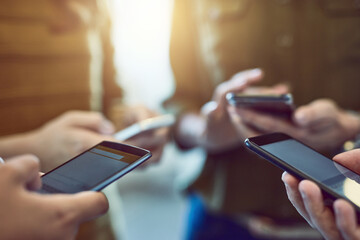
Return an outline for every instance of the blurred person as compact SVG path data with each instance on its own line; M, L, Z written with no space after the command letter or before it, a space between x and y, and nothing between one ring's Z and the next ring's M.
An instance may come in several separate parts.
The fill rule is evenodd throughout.
M101 122L101 113L113 123L116 129L106 124L110 128L104 132L110 134L140 120L157 115L143 106L124 106L122 99L123 93L117 81L114 63L114 51L111 39L111 17L106 0L94 0L90 1L72 0L57 1L52 0L38 1L30 4L26 1L5 1L0 7L0 30L3 40L0 50L0 66L2 87L0 91L1 111L5 117L1 119L0 130L1 136L26 132L39 128L64 113L72 110L93 111L98 113L89 113L87 122L80 122L87 116L75 116L71 113L64 117L60 124L53 122L44 128L56 123L59 127L67 124L86 129L101 134L102 130L87 124L98 124L90 122ZM42 164L42 171L47 171L71 157L76 152L72 151L66 155L53 153L52 158L53 164L47 163ZM141 140L143 147L155 150L156 146L151 146L151 141ZM85 141L82 150L93 146ZM153 135L164 139L165 133ZM154 137L148 134L141 137Z
M104 140L115 140L111 136L114 132L114 125L100 113L87 111L69 111L50 121L43 126L37 129L23 133L19 133L0 137L0 151L4 159L10 158L19 155L29 153L36 155L45 166L41 168L46 171L50 170L56 166L61 164L64 160L68 160L72 157L82 152Z
M360 131L360 115L354 111L348 111L341 108L331 99L318 99L308 104L298 107L293 114L292 121L289 121L280 117L269 115L246 109L241 109L230 106L229 109L230 115L237 128L239 134L243 135L243 138L273 132L284 132L301 141L309 145L318 151L329 154L343 150L344 144L349 141L356 141Z
M84 1L80 0L45 0L30 2L23 0L1 2L0 11L0 33L1 37L0 56L1 85L0 94L0 110L4 116L0 121L0 136L13 142L22 142L24 138L37 140L16 149L4 148L4 157L10 157L22 153L31 153L39 155L43 172L49 170L105 138L109 138L112 133L133 123L156 114L143 106L124 106L121 89L116 81L116 75L111 37L111 21L107 1L103 0ZM152 161L160 157L163 146L167 140L167 129L147 133L132 139L131 143L148 149L155 153ZM80 228L78 239L113 238L105 217L96 223L90 222L88 227Z
M8 160L5 164L1 164L0 169L0 189L1 227L1 238L7 239L75 239L78 227L82 223L98 217L106 212L108 208L108 203L104 194L95 192L84 192L72 195L64 194L43 195L33 192L41 188L41 181L39 173L39 161L35 156L29 155L21 155Z
M335 200L332 207L325 204L320 188L314 183L308 180L304 180L300 181L286 172L283 173L282 179L285 185L289 199L293 205L312 227L318 229L325 239L360 239L358 220L353 206L344 199L339 199ZM345 152L337 155L332 159L359 174L360 149L356 149L351 151Z
M293 223L303 226L304 222L288 201L278 178L281 171L248 152L241 145L244 138L270 129L264 129L260 125L256 132L251 127L256 125L254 112L241 112L236 109L227 109L225 98L226 92L239 91L256 93L267 92L292 92L296 106L309 106L324 109L317 115L301 116L302 108L295 117L300 125L297 135L310 140L310 136L305 134L313 130L309 124L321 113L334 114L329 121L325 119L319 123L316 141L325 143L317 148L327 153L335 151L346 141L354 138L355 118L342 109L360 109L360 103L354 100L357 96L359 68L359 36L355 30L360 20L359 7L351 1L277 0L236 0L194 1L175 1L174 7L170 53L176 84L176 90L173 97L164 104L180 114L174 138L184 149L197 145L203 146L210 152L202 175L191 188L199 192L205 198L207 209L237 219L270 218L271 225L263 221L264 226L275 226L280 228L285 224ZM238 86L249 80L257 85L269 86L265 89L261 87L243 88ZM256 234L263 238L274 238L260 229ZM262 70L256 69L237 74L240 69L249 69L260 66ZM317 99L331 98L332 101L322 100L309 103ZM249 228L245 221L235 221ZM350 120L349 125L344 124L343 120ZM328 136L337 136L331 140ZM211 236L217 235L213 231ZM302 233L308 230L303 228Z

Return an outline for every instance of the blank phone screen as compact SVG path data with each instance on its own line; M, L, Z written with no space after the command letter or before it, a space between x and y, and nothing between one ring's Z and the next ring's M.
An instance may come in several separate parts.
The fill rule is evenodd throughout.
M290 139L260 146L262 148L291 166L297 169L313 179L314 180L327 186L342 197L347 198L360 207L360 176L354 172L342 166L320 154L308 147L293 139Z
M74 193L91 189L100 183L126 168L131 163L140 158L140 156L127 153L122 151L99 145L98 145L57 168L42 177L43 186L40 192L55 193Z

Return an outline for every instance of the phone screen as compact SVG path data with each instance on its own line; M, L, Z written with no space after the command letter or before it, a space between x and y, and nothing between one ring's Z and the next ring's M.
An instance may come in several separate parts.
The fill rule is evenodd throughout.
M135 148L131 146L118 143L103 142L88 150L53 170L42 176L42 188L39 192L52 193L74 193L89 190L100 190L108 184L126 173L150 157L149 152L141 149Z
M282 165L282 168L303 178L311 179L316 182L322 187L327 188L338 195L334 197L339 197L346 198L353 202L355 205L360 206L360 176L356 173L335 162L296 140L289 137L287 139L258 145L261 149L270 154L266 158L277 165Z

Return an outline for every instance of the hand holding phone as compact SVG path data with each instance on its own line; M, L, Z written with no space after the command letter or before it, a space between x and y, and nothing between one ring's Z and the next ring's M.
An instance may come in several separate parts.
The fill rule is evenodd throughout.
M151 118L146 119L131 125L129 127L125 128L114 134L114 138L120 141L123 141L133 137L147 131L153 130L164 127L169 127L173 125L175 123L176 119L174 115L170 114L164 114L166 115L162 115Z
M41 193L75 193L83 191L99 191L132 170L151 157L151 153L147 150L133 146L115 142L104 141L68 161L56 168L50 171L42 176L42 188L38 191Z
M304 179L308 179L316 183L322 190L327 199L331 201L340 198L348 200L353 205L357 212L357 214L360 214L360 175L328 158L317 152L310 147L291 137L282 133L271 133L273 134L268 134L246 139L245 143L248 148L267 160L301 180Z
M226 96L228 103L236 107L243 108L247 108L267 114L273 114L284 117L290 119L295 109L295 107L293 102L293 98L291 94L262 94L252 95L240 93L228 93Z

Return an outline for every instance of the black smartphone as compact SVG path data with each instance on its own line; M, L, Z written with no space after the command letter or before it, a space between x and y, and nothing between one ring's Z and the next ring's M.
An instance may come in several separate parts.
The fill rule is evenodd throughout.
M268 114L275 114L282 117L291 118L293 112L295 108L293 100L292 94L288 93L289 94L277 94L257 95L253 95L238 93L228 93L226 96L227 101L232 105L238 107L244 108L248 108Z
M42 188L38 191L41 193L75 193L83 191L99 191L132 170L151 157L150 151L136 147L116 142L104 141L93 147L52 170L42 176Z
M333 200L340 198L346 199L353 204L359 215L360 209L360 175L328 158L314 150L310 147L291 137L282 133L272 133L246 139L245 143L248 148L275 165L295 176L300 179L308 179L316 183L322 190L326 199L327 204L331 204Z

